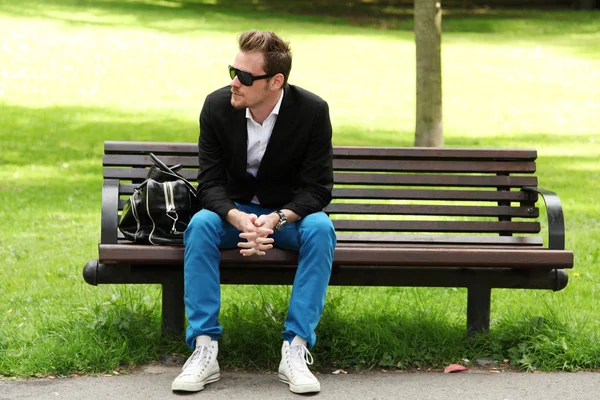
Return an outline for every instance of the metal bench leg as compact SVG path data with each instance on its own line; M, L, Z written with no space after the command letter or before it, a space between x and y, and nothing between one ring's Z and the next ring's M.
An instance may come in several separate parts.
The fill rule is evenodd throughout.
M184 286L183 279L173 279L163 282L162 287L162 310L163 336L176 336L180 337L184 335L185 308L184 307Z
M489 332L490 318L491 288L483 286L474 286L468 288L467 317L467 333L469 337L474 333L480 333Z

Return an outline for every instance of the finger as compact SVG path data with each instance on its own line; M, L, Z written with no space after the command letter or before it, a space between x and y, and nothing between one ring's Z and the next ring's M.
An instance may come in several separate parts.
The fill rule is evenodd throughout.
M253 249L245 249L247 250L242 249L241 251L240 249L240 254L241 254L245 257L247 257L256 254L256 251Z
M254 248L254 252L253 254L258 256L262 256L266 255L266 252L264 251L259 250L255 249Z
M269 237L257 237L254 241L257 245L261 245L270 244L274 243L274 239Z
M253 225L257 218L258 218L256 214L248 214L248 218L252 223Z
M255 226L259 227L264 225L264 224L267 220L267 214L264 214L259 217L258 218L254 223Z
M245 239L249 241L253 241L259 236L257 232L243 232L239 234L239 236L240 238Z
M253 241L249 241L251 242L238 242L237 245L239 248L246 249L251 249L257 247L257 244Z
M262 256L266 255L266 252L262 250L258 250L257 248L253 248L249 249L244 249L240 250L240 254L244 255L242 256L246 256L257 255Z
M253 223L249 222L246 223L242 225L242 230L244 233L248 233L255 232L257 228Z
M273 234L275 232L271 229L262 227L258 227L255 232L259 235L257 236L265 237Z
M257 255L262 256L266 255L266 251L272 248L274 246L270 245L264 245L260 246L257 246L249 248L243 248L240 250L240 254L244 256Z
M257 254L266 252L266 251L271 249L274 247L271 245L259 245L261 246L256 246L254 249ZM264 255L263 253L262 255Z

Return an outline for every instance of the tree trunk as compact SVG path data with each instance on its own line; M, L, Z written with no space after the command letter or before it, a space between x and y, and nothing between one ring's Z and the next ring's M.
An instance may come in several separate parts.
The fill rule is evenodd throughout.
M414 0L414 17L416 52L416 114L415 147L443 147L442 108L441 63L441 21L442 15L441 6L438 0Z

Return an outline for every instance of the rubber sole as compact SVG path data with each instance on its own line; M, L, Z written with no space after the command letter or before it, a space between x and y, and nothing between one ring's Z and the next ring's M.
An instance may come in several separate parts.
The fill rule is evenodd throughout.
M172 391L178 391L195 392L203 390L205 385L211 383L218 381L220 378L220 372L209 377L205 381L199 382L180 382L174 381L172 384Z
M318 382L314 384L306 385L295 385L290 382L284 374L278 374L278 377L281 382L289 385L289 389L294 393L300 394L307 393L311 393L320 392L320 383Z

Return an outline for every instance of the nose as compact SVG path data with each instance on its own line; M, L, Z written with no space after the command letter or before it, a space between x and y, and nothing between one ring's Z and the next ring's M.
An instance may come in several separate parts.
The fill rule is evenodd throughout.
M237 76L237 75L231 80L230 85L231 87L240 88L238 87L242 86Z

